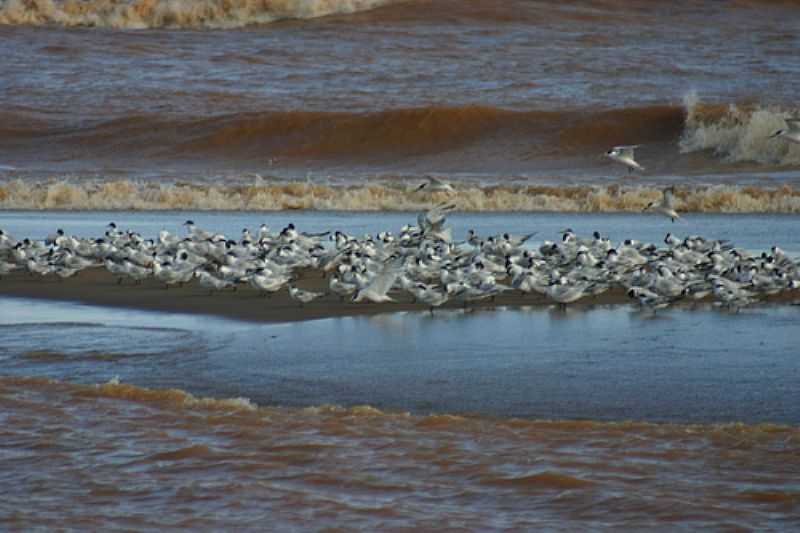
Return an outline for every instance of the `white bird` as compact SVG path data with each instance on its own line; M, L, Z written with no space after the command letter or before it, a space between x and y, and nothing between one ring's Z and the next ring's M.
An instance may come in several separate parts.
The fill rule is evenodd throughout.
M292 299L300 303L301 308L305 304L310 302L324 295L324 293L305 290L297 288L292 285L288 286L289 295Z
M248 279L250 284L257 290L265 292L267 296L280 290L290 279L288 275L268 275L266 269L261 268L250 275Z
M634 160L634 150L641 145L626 145L624 146L616 146L606 152L606 156L615 161L628 167L629 172L636 170L643 171L646 169Z
M426 305L430 308L430 312L433 313L435 307L438 307L446 303L451 297L460 295L466 288L462 286L457 291L455 294L451 294L446 291L440 291L432 287L428 287L422 284L418 284L415 288L412 293L415 297L416 301Z
M587 283L578 283L570 284L566 279L562 278L558 282L550 285L545 290L545 294L550 298L563 306L576 301L588 295L591 284Z
M205 270L199 270L193 273L198 280L199 286L210 289L210 294L213 294L213 290L220 290L234 285L233 282L217 278Z
M643 212L650 210L667 216L674 222L680 218L674 207L674 187L670 187L663 190L662 194L662 198L659 203L651 202L643 209Z
M348 283L343 281L337 276L331 276L329 283L329 289L334 293L338 295L343 302L345 297L350 295L354 293L357 289L357 285L353 283Z
M451 228L444 228L445 219L447 214L457 207L453 204L440 204L431 208L427 212L418 214L418 223L423 235L429 239L440 240L447 242L452 241Z
M395 282L402 272L402 259L394 259L386 262L380 272L371 279L368 284L357 291L353 298L353 302L360 302L365 300L369 300L376 303L389 302L395 301L387 294Z
M642 287L632 287L626 292L629 297L638 301L641 307L650 309L654 311L666 307L679 298L661 295Z
M121 272L134 280L138 284L143 280L148 278L152 273L151 268L142 267L133 263L130 260L126 259L122 263Z
M453 193L455 192L454 187L449 183L439 178L431 176L426 176L427 182L423 183L414 190L417 192L423 190L434 193L434 192Z
M6 232L0 228L0 250L4 250L11 249L17 244L17 241L10 235Z
M0 276L10 273L19 268L17 264L7 262L3 260L0 260Z
M783 137L788 141L796 143L800 143L800 118L793 118L791 119L786 119L787 128L778 130L768 137L770 138Z
M190 238L194 240L201 241L207 240L216 237L214 233L198 228L192 220L187 220L183 225L187 227L188 234Z
M156 279L165 283L165 289L170 285L187 283L194 275L194 269L188 269L180 270L174 267L170 262L158 263L157 262L153 264L153 274Z

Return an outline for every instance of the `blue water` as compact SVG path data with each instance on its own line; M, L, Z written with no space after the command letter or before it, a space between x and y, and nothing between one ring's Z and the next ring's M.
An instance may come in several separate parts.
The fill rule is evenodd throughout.
M383 314L371 317L337 318L290 324L251 324L213 318L93 307L84 305L0 298L0 363L4 374L45 376L55 379L88 383L104 382L113 378L150 388L174 387L211 397L245 397L259 404L284 406L361 405L418 413L460 413L533 418L699 422L730 421L800 423L800 366L796 357L800 335L800 307L788 305L750 308L733 314L710 308L666 310L654 316L627 305L562 311L557 308Z
M800 254L800 215L766 214L686 214L684 220L674 223L659 215L630 213L454 213L447 218L455 239L463 239L469 229L475 229L482 237L507 232L521 234L538 231L531 243L560 239L559 232L569 227L579 235L590 236L594 230L615 241L631 238L661 245L667 231L679 236L700 235L708 238L729 240L738 247L756 251L768 250L774 244L791 253ZM115 222L119 229L132 229L146 238L155 238L161 229L184 235L183 223L189 218L203 228L225 233L229 238L238 239L244 227L254 231L264 222L275 232L292 221L300 231L317 232L337 230L359 236L386 230L397 233L404 224L416 224L417 213L333 212L319 211L267 212L220 212L198 211L139 212L8 211L0 213L0 227L18 238L43 238L61 228L68 234L86 237L101 237L109 222Z
M770 421L800 424L800 367L797 357L800 334L800 306L786 305L752 307L733 314L716 308L672 309L644 315L632 305L563 311L553 308L384 314L371 317L335 318L304 323L259 325L211 318L91 307L83 305L4 298L0 289L0 367L4 373L95 383L117 378L146 387L176 387L212 397L244 396L258 403L274 405L367 404L390 410L552 418L630 419L688 421ZM559 231L568 227L585 236L596 230L615 240L633 238L660 244L666 231L730 240L738 246L758 252L776 244L793 253L800 252L799 216L782 215L687 215L684 224L646 214L456 213L447 219L459 239L472 227L480 234L539 232L532 242L559 238ZM291 221L300 229L312 232L338 230L362 236L415 223L416 213L254 212L47 212L0 212L0 227L18 237L42 238L59 227L78 236L101 236L109 221L153 238L161 228L180 233L185 219L236 238L244 227L254 230L263 222L278 230Z

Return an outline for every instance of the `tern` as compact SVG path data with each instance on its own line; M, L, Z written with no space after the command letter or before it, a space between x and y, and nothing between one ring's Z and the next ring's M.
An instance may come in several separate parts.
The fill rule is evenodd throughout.
M662 198L659 203L651 202L642 210L644 211L653 211L669 217L673 223L680 218L674 207L674 186L663 190L662 194Z
M199 270L194 273L194 277L196 277L200 286L209 289L210 296L216 290L218 291L234 285L233 282L217 278L205 270Z
M302 308L305 304L310 302L324 295L324 293L305 290L297 288L292 285L288 286L289 295L291 298L299 303Z
M570 284L568 280L562 277L561 279L545 288L545 294L550 298L563 306L576 301L588 295L588 292L591 287L591 283L578 283Z
M609 150L605 155L611 159L628 167L629 172L636 170L643 171L646 169L634 160L634 150L641 145L626 145L624 146L616 146Z
M800 118L793 118L791 119L786 119L787 128L778 130L768 137L771 138L782 137L791 142L798 143L800 144Z
M402 261L398 259L390 259L384 265L381 271L370 280L368 284L357 291L353 297L352 302L361 302L365 300L369 300L376 303L389 302L394 301L388 294L397 279L403 271L402 265Z
M415 190L415 192L426 190L429 192L433 192L454 193L455 191L454 187L449 183L441 179L431 176L426 176L427 181L418 186Z
M416 301L426 305L429 307L431 314L433 314L434 308L444 304L455 294L451 294L446 291L441 291L432 287L428 287L423 284L418 284L412 291ZM466 289L460 286L455 295L459 295Z

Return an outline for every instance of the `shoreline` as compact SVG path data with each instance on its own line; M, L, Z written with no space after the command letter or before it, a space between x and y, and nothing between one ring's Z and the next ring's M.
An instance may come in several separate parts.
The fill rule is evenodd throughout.
M70 278L32 276L26 272L14 272L0 278L0 296L76 302L84 304L149 311L205 315L250 322L267 323L283 323L340 317L365 316L387 313L412 311L425 312L430 310L429 306L413 302L404 294L394 303L362 303L342 302L335 294L329 294L302 306L290 298L285 288L268 297L247 285L240 285L236 290L210 291L199 286L194 280L182 287L165 288L164 284L151 279L136 284L127 280L119 285L117 277L101 267L82 271ZM545 308L560 305L542 295L514 290L491 299L469 302L466 306L461 302L449 302L437 309L489 309L499 307L510 308L528 306ZM636 304L620 287L597 296L586 297L567 305L568 308L584 308L588 306ZM299 272L297 287L327 293L327 279L322 277L321 271L307 271ZM800 290L790 290L762 299L763 303L800 303ZM707 303L711 300L686 300L686 303ZM680 301L674 307L682 306Z

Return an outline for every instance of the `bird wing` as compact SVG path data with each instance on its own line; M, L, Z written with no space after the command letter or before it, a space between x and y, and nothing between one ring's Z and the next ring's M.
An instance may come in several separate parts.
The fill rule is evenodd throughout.
M800 118L791 118L785 120L789 130L792 131L800 131Z
M402 265L402 258L390 261L385 264L380 272L371 280L369 284L364 290L372 292L378 295L386 295L393 285L403 270Z
M421 227L425 230L429 229L436 230L440 229L444 222L447 213L455 209L456 205L444 203L445 204L439 204L429 209L426 213L422 214L418 218Z
M674 187L670 187L663 190L663 202L665 207L672 209L674 208Z
M628 157L633 159L635 149L641 145L627 145L625 146L619 146L615 148L619 151L621 157Z
M537 231L524 235L519 238L519 243L520 245L524 243L534 236L539 232Z
M423 232L430 228L429 215L430 211L426 213L419 213L417 218L418 226Z

